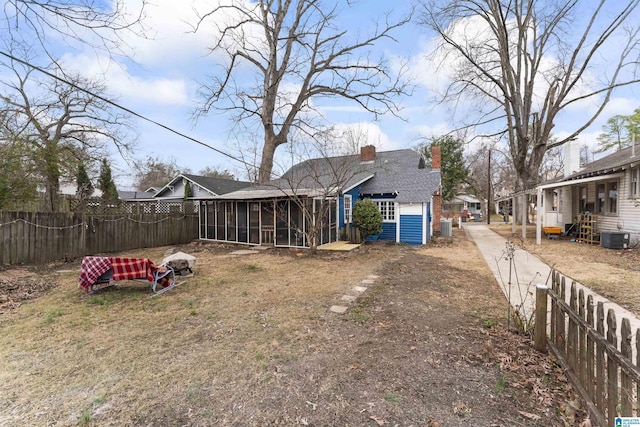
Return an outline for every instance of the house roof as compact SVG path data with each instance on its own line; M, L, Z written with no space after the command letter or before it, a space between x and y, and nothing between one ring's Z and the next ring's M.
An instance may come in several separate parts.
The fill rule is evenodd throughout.
M359 192L363 195L386 194L397 194L395 200L399 202L420 202L429 200L440 187L440 169L408 169L400 172L383 171L377 174L370 180L364 183Z
M424 161L419 153L410 149L404 149L376 153L375 161L361 162L359 154L351 155L310 159L295 165L279 178L266 184L272 187L285 188L327 188L336 187L347 189L369 178L375 174L383 174L387 172L397 173L403 171L424 168Z
M187 174L180 174L173 179L157 192L154 197L160 197L172 188L172 186L181 179L185 179L197 185L215 196L239 190L247 187L251 185L251 182L242 181L238 181L226 178L210 177Z
M609 155L594 161L586 165L577 172L559 180L560 181L567 181L615 173L626 169L629 165L640 164L640 147L636 147L635 154L632 147L627 147Z
M471 203L479 203L482 201L472 195L466 194L459 194L455 196L454 196L451 202L453 202L457 200L464 202Z
M147 200L153 199L154 193L143 191L124 191L118 190L118 195L120 200L138 200L142 199Z
M374 162L362 162L359 155L328 157L307 160L293 166L281 177L263 184L226 194L223 199L250 199L280 197L289 194L317 196L327 192L320 189L345 191L357 185L362 184L360 192L365 195L382 194L397 194L396 200L400 202L413 202L429 200L440 187L440 169L424 169L424 161L419 153L411 149L377 152Z

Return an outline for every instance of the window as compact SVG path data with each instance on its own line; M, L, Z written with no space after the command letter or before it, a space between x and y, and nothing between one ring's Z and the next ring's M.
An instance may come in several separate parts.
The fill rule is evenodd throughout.
M344 220L347 224L352 222L352 196L345 193L344 198Z
M597 184L596 189L597 196L595 209L597 214L606 214L615 215L617 214L618 196L618 181L612 181L610 182Z
M605 188L605 184L603 183L601 184L597 184L596 189L597 196L596 211L597 214L603 214L605 209L605 201L606 197Z
M375 201L382 215L383 221L395 221L395 205L393 201Z
M617 214L617 201L618 197L617 188L617 182L612 182L607 185L608 190L607 192L608 206L607 213L613 214Z
M587 187L584 187L584 186L579 188L580 199L579 202L579 211L583 213L586 209L587 201Z
M638 167L630 169L630 178L629 197L632 198L636 198L640 197L638 184L640 172L640 167Z

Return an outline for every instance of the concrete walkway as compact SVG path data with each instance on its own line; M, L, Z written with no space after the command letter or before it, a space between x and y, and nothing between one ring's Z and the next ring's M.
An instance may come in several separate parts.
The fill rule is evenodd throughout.
M483 255L497 282L514 309L519 311L526 319L532 318L535 308L535 285L544 284L551 287L550 267L539 259L522 248L514 247L504 238L481 223L465 223L463 227L468 238L475 243ZM588 295L593 295L594 305L601 301L604 305L606 323L606 314L610 308L616 313L617 321L617 332L620 341L620 329L623 317L629 319L633 336L632 341L632 346L635 350L635 331L640 328L640 320L634 314L578 283L577 290L584 289L585 295L585 301ZM567 304L570 294L570 282L568 282L566 292Z

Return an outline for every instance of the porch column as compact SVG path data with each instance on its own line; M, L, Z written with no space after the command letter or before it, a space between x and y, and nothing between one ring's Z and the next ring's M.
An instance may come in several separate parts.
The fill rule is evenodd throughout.
M523 240L526 239L526 230L528 210L527 194L523 193L521 196L521 209L522 231L522 236Z
M516 231L516 217L518 210L517 208L516 197L514 194L511 198L511 207L512 213L511 217L512 221L512 234L515 235Z
M541 244L541 235L543 215L542 208L542 203L543 191L541 187L537 187L537 204L536 213L537 211L536 218L536 244L539 245Z

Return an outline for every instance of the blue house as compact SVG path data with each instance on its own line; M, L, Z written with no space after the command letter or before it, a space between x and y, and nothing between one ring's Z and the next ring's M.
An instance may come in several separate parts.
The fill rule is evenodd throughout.
M200 239L259 245L273 245L281 247L314 247L340 240L350 240L354 230L352 212L357 200L368 198L376 202L383 218L383 230L378 239L411 244L426 244L433 234L433 218L439 218L439 195L441 181L439 168L426 168L423 157L414 150L406 149L376 153L374 145L361 148L361 154L311 159L295 165L281 177L266 183L219 195L209 200L200 200ZM433 151L433 165L440 165L439 152Z

